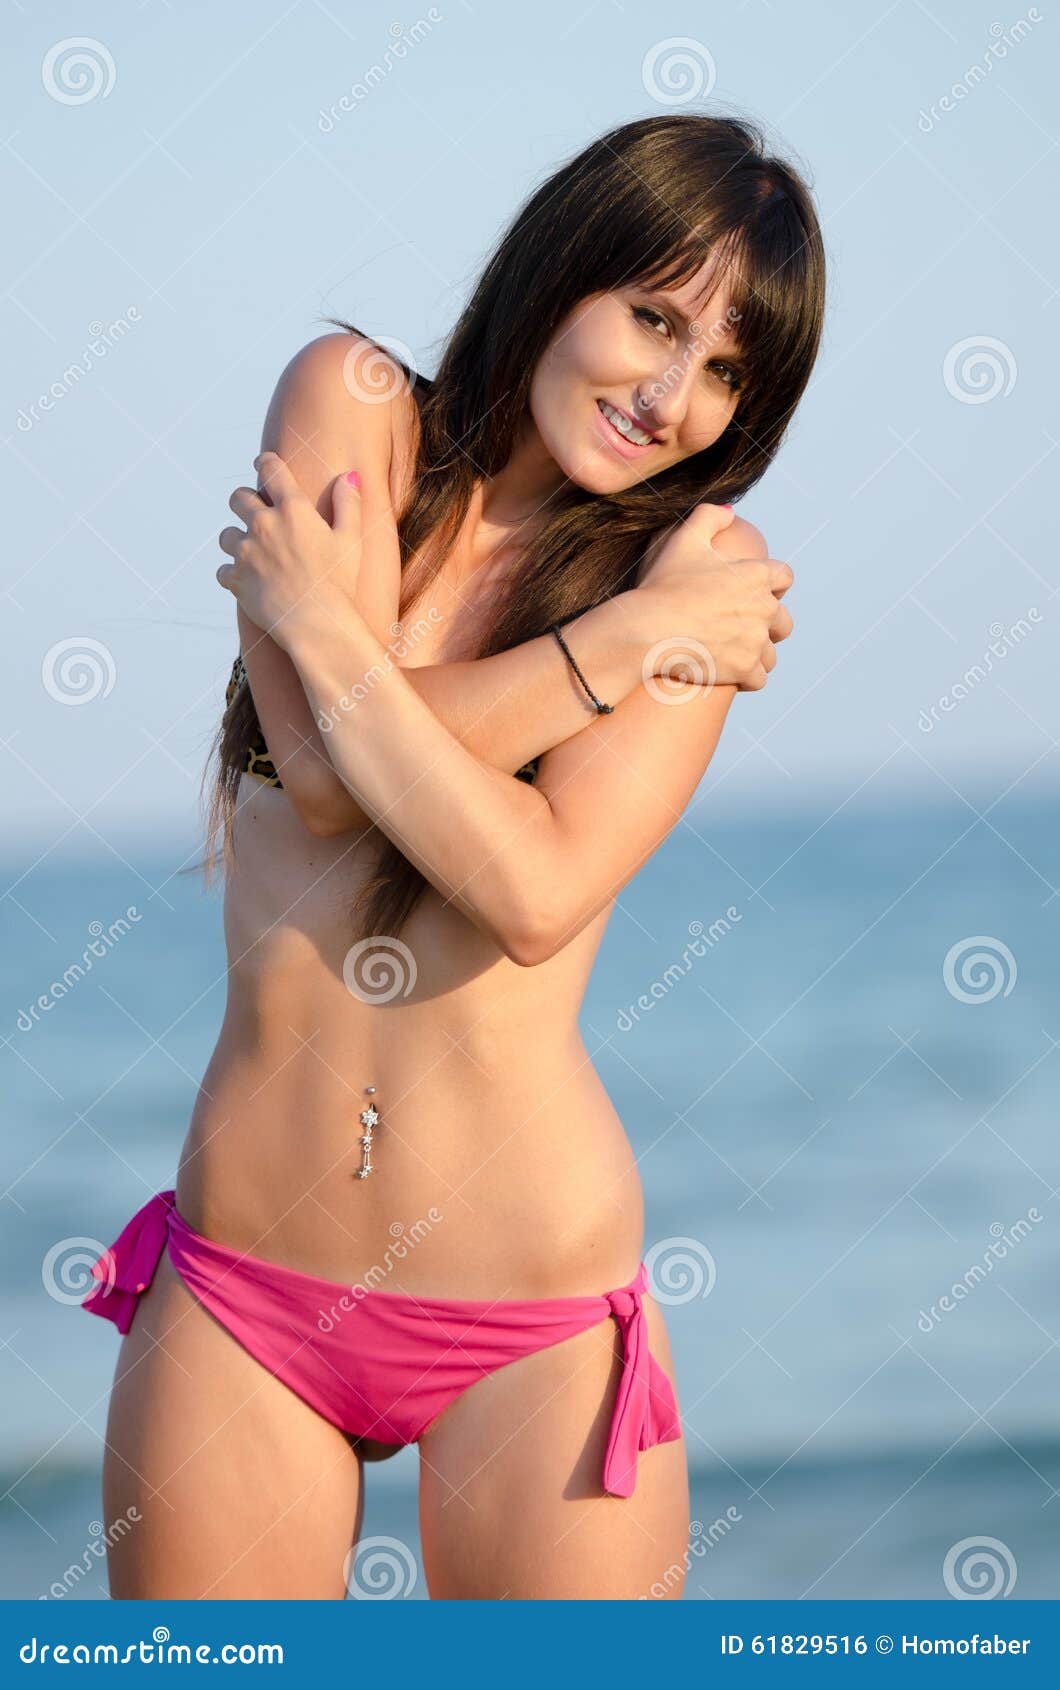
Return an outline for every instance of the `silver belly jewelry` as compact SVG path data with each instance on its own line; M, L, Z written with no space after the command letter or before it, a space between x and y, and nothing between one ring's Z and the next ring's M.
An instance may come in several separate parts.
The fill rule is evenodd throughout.
M362 1150L362 1161L360 1167L355 1170L355 1177L362 1180L367 1178L374 1170L371 1155L373 1140L373 1131L380 1118L374 1103L370 1103L361 1111L359 1117L364 1129L360 1139ZM374 1096L376 1088L373 1084L364 1088L366 1095L370 1098Z

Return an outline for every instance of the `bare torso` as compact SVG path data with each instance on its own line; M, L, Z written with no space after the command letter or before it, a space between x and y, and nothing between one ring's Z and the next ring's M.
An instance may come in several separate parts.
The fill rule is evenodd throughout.
M305 828L284 793L243 775L234 832L235 861L224 895L229 990L223 1026L197 1098L177 1180L177 1205L194 1228L247 1251L343 1285L382 1269L381 1289L444 1297L550 1297L585 1294L629 1281L641 1248L642 1198L635 1161L623 1128L577 1031L578 1012L611 906L543 965L521 969L429 886L405 926L390 976L382 966L359 998L344 982L343 964L351 945L350 908L376 856L377 834L316 837ZM420 630L403 666L469 658L491 571L509 563L482 530L467 533L405 620ZM374 1137L372 1178L358 1181L360 1121L369 1084L381 1116ZM411 460L407 430L392 454L390 496L397 507Z

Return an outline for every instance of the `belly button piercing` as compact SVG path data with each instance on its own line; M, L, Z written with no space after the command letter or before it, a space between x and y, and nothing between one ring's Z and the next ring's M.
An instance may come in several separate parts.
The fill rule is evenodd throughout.
M365 1129L360 1139L362 1150L362 1162L360 1167L355 1170L355 1177L364 1180L375 1170L371 1158L373 1131L379 1120L379 1112L371 1101L366 1108L361 1111L359 1118ZM373 1084L364 1088L366 1095L371 1098L375 1095L376 1088Z

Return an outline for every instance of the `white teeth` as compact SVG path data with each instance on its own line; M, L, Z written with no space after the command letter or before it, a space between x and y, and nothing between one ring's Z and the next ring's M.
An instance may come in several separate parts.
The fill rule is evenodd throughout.
M636 444L646 445L652 442L653 437L639 428L626 416L601 400L599 406L605 416L619 432Z

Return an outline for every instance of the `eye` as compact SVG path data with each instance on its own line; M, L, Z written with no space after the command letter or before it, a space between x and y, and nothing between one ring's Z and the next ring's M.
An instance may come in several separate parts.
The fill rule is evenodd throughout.
M652 326L660 324L668 331L669 326L665 318L658 312L652 308L643 306L633 306L632 313L635 318Z
M718 360L711 363L708 367L714 372L718 374L730 391L735 393L741 391L743 384L743 380L739 372L723 361Z

